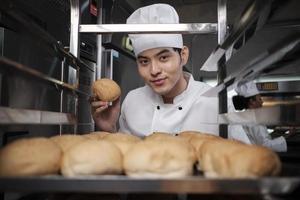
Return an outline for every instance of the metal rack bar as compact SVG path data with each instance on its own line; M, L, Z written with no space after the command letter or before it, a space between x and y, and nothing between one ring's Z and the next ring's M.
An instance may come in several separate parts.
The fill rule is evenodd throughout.
M217 24L215 23L193 23L189 24L114 24L84 25L80 25L79 30L82 33L99 33L97 34L106 33L120 33L124 32L129 33L172 33L195 34L209 34L213 33L213 34L217 33Z
M79 1L77 0L70 0L71 12L71 17L70 32L73 34L70 34L70 51L74 56L78 58L79 56L79 32L80 16Z
M218 44L221 45L224 41L227 31L227 0L218 0ZM221 58L218 62L218 84L222 84L224 81L225 76L226 78L226 68L225 64L226 62L226 58L224 54L222 60ZM227 113L227 91L225 90L218 94L219 100L219 114L226 113ZM219 126L219 135L224 138L228 138L228 129L227 125L221 124Z
M66 178L59 176L47 176L43 177L10 178L0 178L0 191L45 192L84 192L89 193L93 192L98 193L129 193L133 192L138 193L149 193L153 192L158 193L176 193L174 194L186 193L211 194L211 193L234 194L289 194L299 189L300 179L298 178L282 178L238 179L209 179L202 177L189 177L180 179L173 178L175 179L154 179L132 178L124 176L85 176L73 178Z
M53 85L54 87L64 89L70 92L80 95L86 96L87 98L91 96L90 95L82 91L78 90L76 85L71 85L62 81L55 79L44 74L40 72L26 66L17 62L11 60L4 57L0 57L1 70L6 70L10 71L12 70L15 72L21 73L35 79L40 81L41 80L45 82L46 83Z
M102 57L103 53L102 44L102 36L101 34L97 34L97 48L98 46L97 53L97 60L96 73L96 77L94 78L98 79L102 77L101 70L102 72ZM97 24L101 24L103 23L103 19L102 15L103 11L103 2L104 1L100 0L98 2L97 8L99 13L97 19Z
M223 43L225 39L227 31L227 0L218 0L218 43L219 45Z

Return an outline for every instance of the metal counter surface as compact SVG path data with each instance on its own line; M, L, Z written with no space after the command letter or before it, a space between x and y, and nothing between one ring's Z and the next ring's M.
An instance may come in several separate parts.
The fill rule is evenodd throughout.
M132 178L120 175L90 176L82 176L74 178L68 178L57 175L51 176L29 177L4 177L0 178L0 192L70 192L93 193L173 193L177 194L182 193L208 194L212 193L227 194L289 194L295 192L299 192L300 188L300 177L283 177L243 179L231 179L209 178L205 178L202 176L195 176L183 178L162 178L156 179Z

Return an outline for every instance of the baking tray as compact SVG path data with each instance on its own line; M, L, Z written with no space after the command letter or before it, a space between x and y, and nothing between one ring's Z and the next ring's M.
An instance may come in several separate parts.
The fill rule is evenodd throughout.
M89 176L82 176L74 178L68 178L57 175L51 176L29 177L14 177L0 178L0 192L53 192L57 193L61 192L92 193L172 193L177 194L184 193L207 194L215 193L226 194L289 194L299 191L300 187L300 177L282 177L264 178L242 179L231 179L209 178L205 178L202 176L194 176L183 178L161 178L157 179L133 178L121 175Z

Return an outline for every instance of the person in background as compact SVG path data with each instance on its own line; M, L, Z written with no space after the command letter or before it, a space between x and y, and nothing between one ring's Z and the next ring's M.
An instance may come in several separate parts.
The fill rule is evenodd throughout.
M268 133L267 128L266 126L260 125L254 126L246 125L241 126L248 136L249 139L252 144L260 145L271 148L273 150L277 152L286 152L287 150L287 146L286 139L282 136L272 139L270 134ZM253 81L251 81L247 83L240 86L239 86L235 89L238 95L232 97L233 104L236 110L253 109L261 108L263 104L263 102L256 85Z
M129 133L141 137L146 136L154 132L165 132L175 134L184 131L199 131L218 135L218 99L214 97L206 97L201 95L211 87L203 82L195 81L190 73L183 72L183 66L187 63L189 56L189 51L188 47L183 45L182 34L130 34L129 37L131 39L136 59L139 74L145 82L145 86L131 91L127 95L122 104L121 111L119 110L118 102L108 107L108 102L98 101L92 102L92 115L97 127L101 130L111 132L117 132L117 122L119 117L119 132ZM130 15L127 20L127 24L179 24L179 19L178 14L174 8L167 4L152 4L138 9Z

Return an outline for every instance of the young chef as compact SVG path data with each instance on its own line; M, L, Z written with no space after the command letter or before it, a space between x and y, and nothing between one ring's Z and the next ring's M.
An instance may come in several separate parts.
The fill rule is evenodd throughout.
M108 106L108 102L98 101L92 102L92 112L93 118L98 128L104 131L113 132L117 132L117 122L119 118L119 131L133 134L137 136L143 137L155 132L165 132L175 134L187 130L199 131L218 135L218 99L201 95L211 87L207 84L194 80L191 74L183 72L183 66L187 63L189 56L189 51L188 47L183 45L182 34L129 34L136 58L139 75L145 80L145 86L129 92L123 102L120 115L120 100L115 101L112 106ZM179 19L178 14L172 6L165 4L155 4L137 9L127 20L127 24L179 24Z

